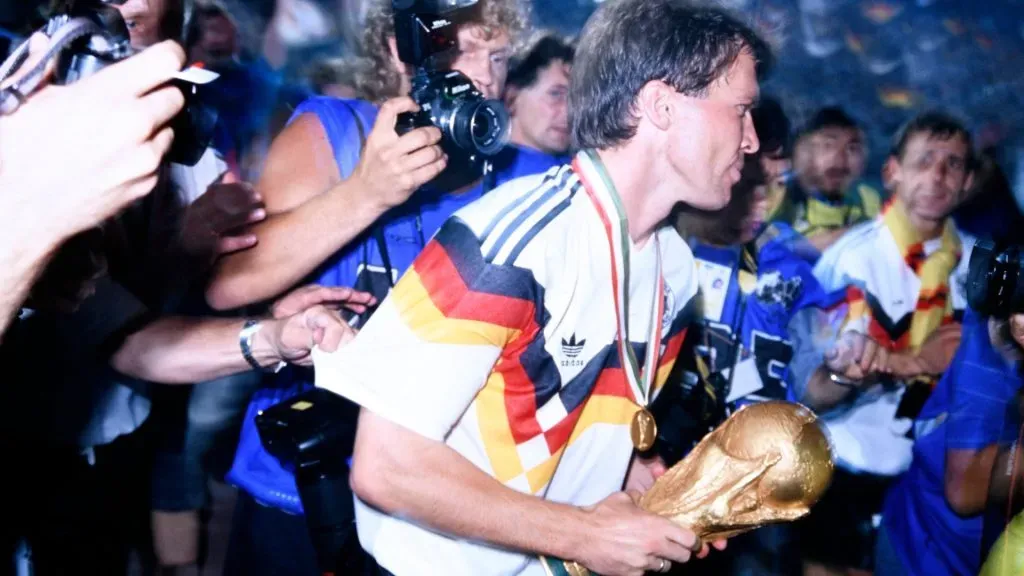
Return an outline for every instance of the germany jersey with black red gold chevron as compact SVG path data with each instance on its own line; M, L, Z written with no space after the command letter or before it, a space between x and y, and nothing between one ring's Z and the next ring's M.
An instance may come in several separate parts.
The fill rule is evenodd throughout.
M617 324L609 242L605 228L585 186L606 186L592 161L580 158L575 166L512 181L460 211L443 226L353 342L330 355L315 351L316 385L348 397L374 413L426 437L446 444L506 487L549 500L583 506L593 504L621 489L632 452L629 425L641 402L629 386L617 350ZM447 537L356 502L359 540L384 568L397 575L545 574L536 557ZM692 317L697 284L694 261L688 245L667 226L640 247L630 244L628 333L637 358L644 359L656 290L657 249L660 253L664 287L661 350L653 389L660 390L673 367Z

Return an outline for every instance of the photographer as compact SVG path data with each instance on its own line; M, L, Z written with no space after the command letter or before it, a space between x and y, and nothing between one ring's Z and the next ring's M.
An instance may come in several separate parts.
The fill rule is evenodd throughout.
M544 573L544 565L561 573L566 558L604 576L637 576L648 570L667 571L703 549L692 531L637 507L637 493L622 492L635 453L650 448L654 433L648 406L671 372L691 318L698 281L689 248L666 221L677 202L709 210L726 206L746 154L757 153L758 142L749 113L759 95L758 76L771 56L761 38L723 11L671 0L626 0L602 5L584 28L572 73L569 110L574 141L581 150L570 166L510 183L450 217L346 351L332 355L314 352L317 385L361 404L351 477L360 542L388 574Z
M1009 458L1021 456L1016 445L1018 427L1009 425L1008 416L1017 417L1018 395L1024 383L1020 370L1024 354L1024 315L989 317L968 309L963 322L963 341L950 367L940 381L915 422L917 433L911 466L893 485L886 498L876 555L875 574L879 576L923 576L937 574L977 574L981 566L983 514L988 507L1006 510L1002 499L1009 491ZM990 501L990 484L1000 496L1000 502Z
M64 240L103 221L153 189L161 159L170 146L174 135L165 124L181 110L184 102L180 91L165 84L181 68L185 57L177 45L167 41L70 86L59 86L47 83L10 114L0 116L0 198L8 221L2 232L0 264L4 275L0 300L0 331L5 329L15 311L22 304L34 280ZM40 59L48 41L43 35L32 37L31 57L21 69L26 72ZM3 84L9 87L18 75Z
M433 127L419 128L401 136L394 132L397 116L420 109L408 96L413 69L398 57L390 0L378 0L366 17L362 49L371 63L357 79L357 91L368 101L381 108L372 127L353 123L350 109L329 99L312 99L298 109L287 129L275 140L257 188L265 202L269 218L251 230L261 239L254 249L223 259L207 291L207 301L216 309L230 309L271 298L292 287L354 241L388 211L403 206L411 198L442 220L456 208L446 205L457 197L459 207L480 196L481 186L468 187L457 196L446 190L412 196L446 168L446 158L439 145L441 132ZM450 66L468 76L485 97L494 99L502 95L512 43L524 29L526 21L518 0L484 0L475 6L470 20L459 27L459 49ZM491 187L516 176L542 172L556 163L552 160L516 168L520 172L499 174ZM320 112L342 115L341 122L349 130L340 134L327 128L330 117L320 118ZM342 163L352 152L359 159L354 169ZM359 141L360 129L366 135L365 147Z
M558 164L556 159L540 153L522 155L511 145L491 158L492 168L485 178L475 173L467 184L452 188L433 179L449 167L438 127L418 127L402 135L395 133L400 114L418 109L412 98L399 96L412 90L414 68L400 59L391 0L377 0L366 16L362 50L369 64L357 67L356 89L365 100L314 98L298 106L288 127L274 143L258 189L267 204L268 220L254 228L260 243L251 251L224 258L206 296L214 307L230 307L266 299L311 275L320 284L354 286L383 298L449 215L511 179L546 171ZM319 574L315 552L294 475L263 449L253 419L260 411L313 386L309 372L288 371L254 396L248 411L229 481L242 488L226 568L229 574ZM504 88L509 51L526 26L526 14L518 0L485 0L461 11L455 30L458 45L451 54L450 68L466 76L484 97L497 98ZM364 557L353 537L354 562ZM341 422L354 432L356 411L353 406L351 421ZM350 445L339 448L339 459L352 449ZM345 487L344 501L351 503L351 496ZM352 321L366 322L366 315Z
M3 489L20 497L3 521L1 549L9 553L20 539L27 540L37 574L71 573L125 574L130 550L147 551L149 467L143 427L149 414L151 391L143 381L184 384L255 369L268 370L285 362L308 364L309 349L317 345L335 348L351 339L352 329L323 304L347 304L358 312L374 302L369 296L346 289L305 288L285 297L274 310L272 319L203 319L157 316L129 291L101 271L96 279L71 278L67 269L52 268L41 286L58 286L33 295L32 310L13 326L0 350L0 359L13 374L32 379L3 389L3 403L18 409L3 420L2 435L5 453L25 468L4 478ZM59 253L55 264L83 260L79 254L66 261Z

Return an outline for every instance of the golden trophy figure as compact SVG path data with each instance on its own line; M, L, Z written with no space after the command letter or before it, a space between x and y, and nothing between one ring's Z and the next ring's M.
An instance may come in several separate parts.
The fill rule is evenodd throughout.
M642 496L639 505L646 510L668 518L689 529L705 542L734 536L768 524L791 521L806 515L828 487L834 468L830 444L815 415L808 408L788 402L772 401L747 406L739 410L700 442L691 453L667 472ZM591 573L578 563L542 558L546 571L553 576L582 576Z

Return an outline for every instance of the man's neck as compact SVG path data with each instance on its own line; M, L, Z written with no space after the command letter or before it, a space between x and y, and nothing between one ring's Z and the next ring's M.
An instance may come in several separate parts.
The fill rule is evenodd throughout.
M845 189L830 191L825 191L813 185L805 180L798 178L797 182L801 190L809 197L817 197L825 200L831 204L841 203L845 194Z
M659 181L665 181L652 169L652 163L644 160L649 157L640 148L639 139L635 139L623 147L599 150L597 153L625 209L629 235L636 247L642 247L671 211L672 205L657 199L667 197L660 189Z
M917 232L922 241L926 241L933 240L940 237L943 232L946 219L938 220L939 221L921 219L908 214L908 220Z

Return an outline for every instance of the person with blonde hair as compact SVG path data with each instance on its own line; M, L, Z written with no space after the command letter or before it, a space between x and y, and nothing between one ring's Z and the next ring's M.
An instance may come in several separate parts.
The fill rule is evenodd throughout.
M253 228L260 241L249 253L222 259L207 292L208 302L216 308L229 309L270 299L312 275L322 285L355 287L383 298L448 216L512 178L544 172L558 163L555 158L540 154L524 162L512 146L500 151L482 177L456 190L445 189L434 180L448 164L438 127L421 127L401 135L396 132L397 115L420 109L410 96L413 69L399 59L391 0L377 0L369 9L364 22L361 46L356 56L366 63L353 69L352 86L359 99L342 99L326 96L309 99L296 109L286 130L274 141L258 187L269 218ZM263 450L252 419L258 411L310 388L313 379L309 373L286 372L254 396L245 419L236 458L228 479L243 490L226 573L231 574L320 574L293 475ZM526 6L517 0L481 0L466 10L456 30L458 45L449 66L469 78L486 99L498 99L504 90L510 52L527 27ZM354 548L346 559L359 563L363 554ZM350 319L358 327L369 313ZM349 565L337 570L346 573L359 569ZM338 498L351 503L350 493ZM355 411L348 425L355 426Z

